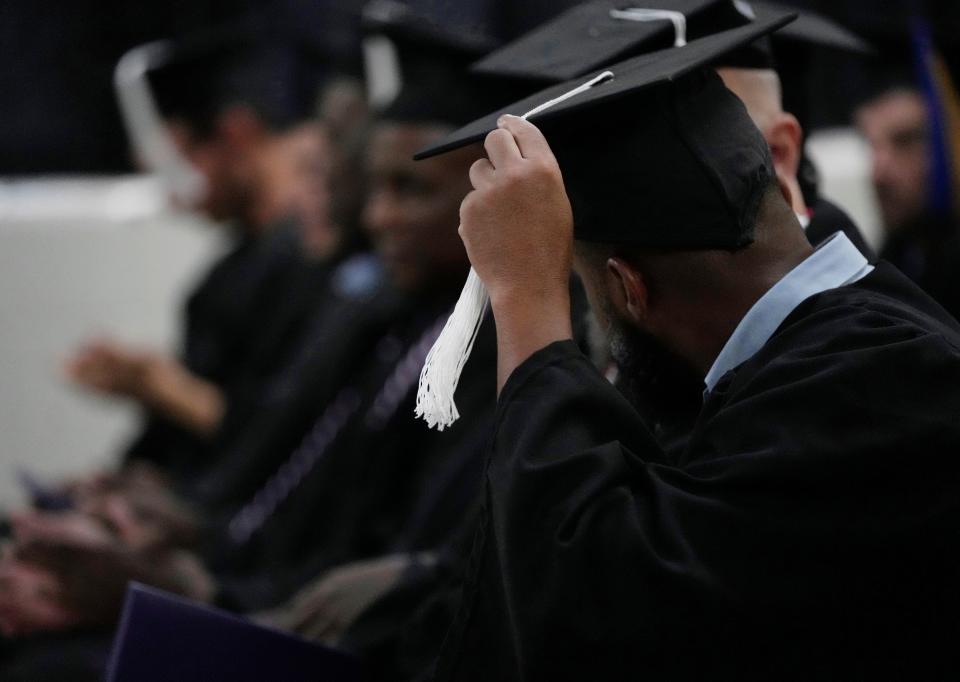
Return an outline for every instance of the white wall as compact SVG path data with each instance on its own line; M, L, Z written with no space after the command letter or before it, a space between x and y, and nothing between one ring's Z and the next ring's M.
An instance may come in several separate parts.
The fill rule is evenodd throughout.
M217 229L199 222L195 217L167 212L159 190L150 180L130 178L116 180L76 179L0 183L0 510L21 503L17 472L21 468L55 479L111 462L118 448L135 428L137 413L121 404L80 393L62 380L59 366L77 344L94 334L114 334L117 338L159 346L173 346L178 336L180 298L221 246Z
M869 148L863 138L849 127L815 132L807 141L807 152L821 175L820 191L828 199L845 209L859 226L869 244L877 251L882 244L883 234L875 197L870 178Z

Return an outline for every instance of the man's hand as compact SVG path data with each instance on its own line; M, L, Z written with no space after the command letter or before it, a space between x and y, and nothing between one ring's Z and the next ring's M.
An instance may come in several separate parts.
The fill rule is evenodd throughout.
M115 538L104 525L88 515L74 511L58 512L54 513L31 510L10 513L10 521L13 537L19 545L35 542L60 542L92 547L113 545Z
M54 573L41 567L19 561L8 546L0 559L0 634L6 637L21 637L41 632L62 631L73 627L81 621L80 616L63 603L61 597L63 586Z
M290 616L284 619L291 629L309 638L334 645L363 611L395 585L403 571L408 567L410 559L407 555L392 555L372 560L356 562L333 569L299 593L290 603Z
M218 387L192 373L175 359L162 354L128 348L115 342L101 340L85 346L66 363L66 373L73 382L95 392L132 399L151 409L157 410L169 418L201 435L212 435L219 426L225 409L224 398Z
M215 590L215 583L197 558L185 552L136 553L115 545L93 545L59 541L32 540L12 545L0 560L0 630L15 633L58 630L70 627L98 627L114 625L120 614L128 583L136 581L202 601L210 600Z
M92 391L115 396L143 400L149 373L158 361L154 354L146 351L136 350L107 339L100 339L81 347L66 364L66 371L69 378L77 384Z
M559 166L544 136L533 124L511 115L501 119L499 128L488 135L484 144L488 156L474 163L469 172L474 190L462 202L460 233L473 266L489 292L498 330L499 358L498 382L501 387L514 369L536 351L552 342L570 338L569 281L572 263L573 217Z

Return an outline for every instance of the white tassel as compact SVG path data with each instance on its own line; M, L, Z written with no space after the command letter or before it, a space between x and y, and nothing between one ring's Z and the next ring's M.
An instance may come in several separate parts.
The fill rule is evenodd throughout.
M471 352L489 301L487 292L477 273L471 268L461 295L453 311L427 357L420 376L416 405L416 415L424 419L430 427L441 431L455 422L460 416L455 404L454 395L464 366Z
M488 292L472 267L457 304L427 357L420 376L415 411L417 416L424 419L431 428L443 429L452 425L460 416L455 403L454 396L464 366L470 355L489 302ZM612 72L606 71L580 86L527 112L522 118L526 119L614 77Z

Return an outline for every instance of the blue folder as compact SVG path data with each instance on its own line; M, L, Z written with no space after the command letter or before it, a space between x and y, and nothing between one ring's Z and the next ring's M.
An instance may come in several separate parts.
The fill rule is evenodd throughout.
M355 659L343 653L283 632L258 625L238 616L132 582L128 590L121 623L115 639L106 677L106 682L262 682L276 680L286 682L354 682L359 679L359 667Z

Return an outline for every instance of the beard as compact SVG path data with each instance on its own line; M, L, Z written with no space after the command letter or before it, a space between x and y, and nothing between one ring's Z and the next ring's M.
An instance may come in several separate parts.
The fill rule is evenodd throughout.
M643 417L665 449L669 451L682 447L690 433L702 406L704 384L701 376L693 367L656 337L621 319L609 309L605 311L609 326L606 334L610 356L619 369L617 386Z

